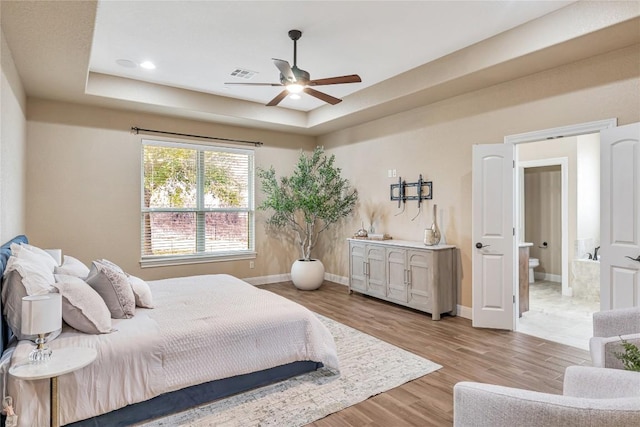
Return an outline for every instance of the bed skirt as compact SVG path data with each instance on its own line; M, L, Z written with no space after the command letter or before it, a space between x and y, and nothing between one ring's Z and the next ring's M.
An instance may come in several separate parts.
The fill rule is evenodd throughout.
M299 361L261 371L204 383L164 394L143 402L136 403L108 413L88 419L68 424L73 427L98 427L108 425L112 427L120 426L124 427L132 424L165 416L236 394L261 387L319 369L323 364L318 362L306 361Z

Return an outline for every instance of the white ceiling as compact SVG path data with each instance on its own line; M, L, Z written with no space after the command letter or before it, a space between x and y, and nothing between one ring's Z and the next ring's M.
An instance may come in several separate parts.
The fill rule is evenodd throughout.
M203 1L60 1L0 1L3 42L8 47L25 92L30 97L177 117L309 135L321 135L374 120L631 45L640 43L640 1ZM278 82L279 74L271 59L278 58L292 62L293 44L286 33L293 28L304 32L298 44L298 64L316 79L358 73L364 82L320 87L326 93L344 99L338 105L328 105L307 95L297 101L286 99L277 107L263 106L281 90L277 87L225 87L224 83L235 80L229 75L237 67L259 72L252 82ZM115 62L122 59L138 63L151 59L158 67L154 70L124 68ZM7 55L2 50L3 74Z
M338 98L343 97L561 8L573 1L188 1L124 1L100 0L98 6L89 67L92 71L265 104L281 91L280 87L225 86L224 82L279 82L279 73L270 58L285 59L293 65L293 43L286 34L292 29L300 29L303 34L298 43L298 66L310 72L312 79L357 74L362 78L362 83L325 86L315 88ZM326 104L310 96L304 94L300 100L285 99L278 107L309 111ZM157 69L127 68L115 63L121 59L139 63L149 60L156 64ZM250 81L229 75L237 68L258 72Z

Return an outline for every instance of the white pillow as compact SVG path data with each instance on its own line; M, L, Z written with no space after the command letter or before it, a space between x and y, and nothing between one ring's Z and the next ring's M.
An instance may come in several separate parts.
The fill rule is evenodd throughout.
M64 260L62 265L58 267L55 267L54 272L56 274L68 275L73 276L84 279L89 275L90 269L84 264L79 260L71 256L64 255Z
M19 257L23 254L27 252L35 255L41 257L43 262L53 270L54 267L58 265L56 261L53 256L48 253L44 250L34 246L24 243L19 244L13 243L10 246L13 255Z
M112 324L110 312L106 304L99 294L83 280L75 276L58 274L57 273L55 286L62 296L62 316L64 321L76 330L89 334L95 334L108 333L112 332Z
M129 275L128 279L134 294L135 298L135 303L137 307L148 308L154 308L152 299L152 295L151 290L148 284L143 280L137 277Z
M60 266L62 264L63 260L62 250L60 249L44 249L44 251L52 257L53 257L56 263L56 266Z
M13 270L18 271L21 277L21 281L26 291L27 295L35 295L48 293L52 290L52 286L55 281L53 274L53 264L47 263L41 255L30 251L21 249L16 251L17 255L12 255L8 260L5 274ZM54 261L50 256L46 255L52 262Z

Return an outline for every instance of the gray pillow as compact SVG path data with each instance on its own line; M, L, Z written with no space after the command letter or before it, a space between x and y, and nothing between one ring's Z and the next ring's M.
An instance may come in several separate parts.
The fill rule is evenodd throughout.
M152 295L151 290L148 284L143 280L137 277L129 275L128 279L133 291L135 298L135 302L137 307L148 308L154 308L152 299Z
M64 321L76 330L89 334L99 334L112 332L111 314L107 306L104 301L97 292L84 281L77 277L69 275L56 275L56 282L54 285L59 291L62 297L62 316Z
M22 298L27 296L27 292L22 282L22 277L18 270L11 270L4 275L2 287L2 313L5 317L10 328L18 340L35 340L36 335L26 335L21 333L22 315ZM61 333L61 328L48 336L47 343L55 338Z
M22 278L20 274L17 270L11 270L4 277L4 282L2 288L2 295L3 313L6 317L7 322L14 334L19 340L24 339L28 339L31 337L22 334L21 331L22 312L21 310L22 298L28 295L22 283Z
M88 267L79 260L75 258L70 256L64 255L64 260L61 266L55 267L54 272L56 274L65 275L69 275L77 277L84 279L89 275L90 271Z
M133 317L135 313L135 297L132 289L127 277L121 270L119 271L108 265L100 261L93 261L89 275L86 281L102 298L106 304L111 314L111 317L116 319L129 318Z

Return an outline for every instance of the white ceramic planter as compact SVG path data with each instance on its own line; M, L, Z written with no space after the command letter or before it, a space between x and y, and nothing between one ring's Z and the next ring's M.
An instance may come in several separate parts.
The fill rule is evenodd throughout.
M319 288L323 282L324 278L324 267L321 261L312 259L308 261L301 260L299 259L294 262L291 268L291 278L297 289L304 290L314 290Z

